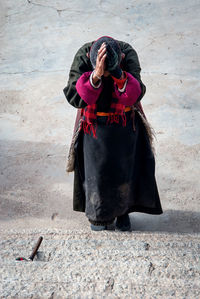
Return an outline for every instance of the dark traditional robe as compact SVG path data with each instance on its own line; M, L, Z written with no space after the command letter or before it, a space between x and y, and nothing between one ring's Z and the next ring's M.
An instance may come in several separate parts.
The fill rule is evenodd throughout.
M70 159L72 154L74 155L74 162L71 168L74 172L73 210L85 212L87 217L94 221L108 221L127 212L129 213L134 211L152 214L159 214L163 213L160 201L155 178L155 162L150 140L149 136L148 123L145 118L140 102L145 93L146 89L145 85L141 82L140 73L141 69L136 51L127 43L119 41L120 46L122 51L125 55L121 67L139 81L141 88L141 93L134 107L134 121L131 112L126 113L127 119L127 125L124 129L119 122L119 124L106 125L106 117L98 117L97 140L89 135L85 135L80 128L80 109L78 109L77 117L72 144L70 150ZM83 73L94 70L87 55L93 42L86 44L80 48L76 54L70 70L68 85L63 90L68 102L76 108L83 108L88 105L78 94L76 88L76 82ZM112 95L112 83L109 78L103 82L104 87L97 101L97 111L108 111ZM133 121L136 129L137 130L133 131Z

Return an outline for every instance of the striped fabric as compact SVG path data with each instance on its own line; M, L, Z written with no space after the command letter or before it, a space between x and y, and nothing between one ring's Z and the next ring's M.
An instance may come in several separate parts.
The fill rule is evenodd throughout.
M84 108L81 109L81 127L84 131L85 134L87 134L91 135L92 132L94 138L97 138L96 134L97 122L97 104L95 103L96 104L89 105ZM115 103L116 99L113 99L113 101L111 104L107 119L107 124L112 123L119 123L121 117L123 127L127 125L126 124L125 105L119 103Z

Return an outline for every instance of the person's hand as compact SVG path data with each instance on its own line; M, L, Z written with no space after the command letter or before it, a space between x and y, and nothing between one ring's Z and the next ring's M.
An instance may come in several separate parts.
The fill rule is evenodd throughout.
M103 43L98 51L96 63L95 70L93 78L95 78L95 74L98 79L102 77L100 76L103 76L105 69L105 60L107 55L106 52L106 45L107 44Z

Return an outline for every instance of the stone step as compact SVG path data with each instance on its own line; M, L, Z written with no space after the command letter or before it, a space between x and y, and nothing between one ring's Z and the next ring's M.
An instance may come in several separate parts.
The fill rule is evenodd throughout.
M1 294L2 298L25 298L29 297L34 298L196 298L200 297L199 281L200 265L199 258L200 254L199 234L142 233L137 231L131 232L118 232L110 231L94 232L87 230L44 230L2 231L0 245L1 254L0 258ZM19 261L14 260L19 256L28 257L39 236L43 236L43 241L39 249L40 253L33 262Z

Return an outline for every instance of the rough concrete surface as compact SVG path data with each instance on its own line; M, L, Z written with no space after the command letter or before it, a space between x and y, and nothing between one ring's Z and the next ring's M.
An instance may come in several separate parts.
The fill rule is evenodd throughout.
M1 0L0 5L0 203L0 298L195 298L200 298L199 277L200 189L199 185L200 167L200 102L199 98L200 90L200 18L200 2L196 0L187 1L183 0L116 1L92 0L81 1L46 0ZM160 215L137 213L131 213L132 230L130 233L108 232L92 233L85 215L72 210L73 175L65 172L66 158L71 139L76 110L67 103L62 90L67 83L69 69L77 49L84 43L95 39L103 35L109 35L128 42L135 48L138 53L142 70L142 79L147 88L147 92L142 101L145 112L156 133L156 176L164 213ZM14 258L20 255L28 256L34 244L41 234L44 238L41 248L43 259L30 262L16 262Z

